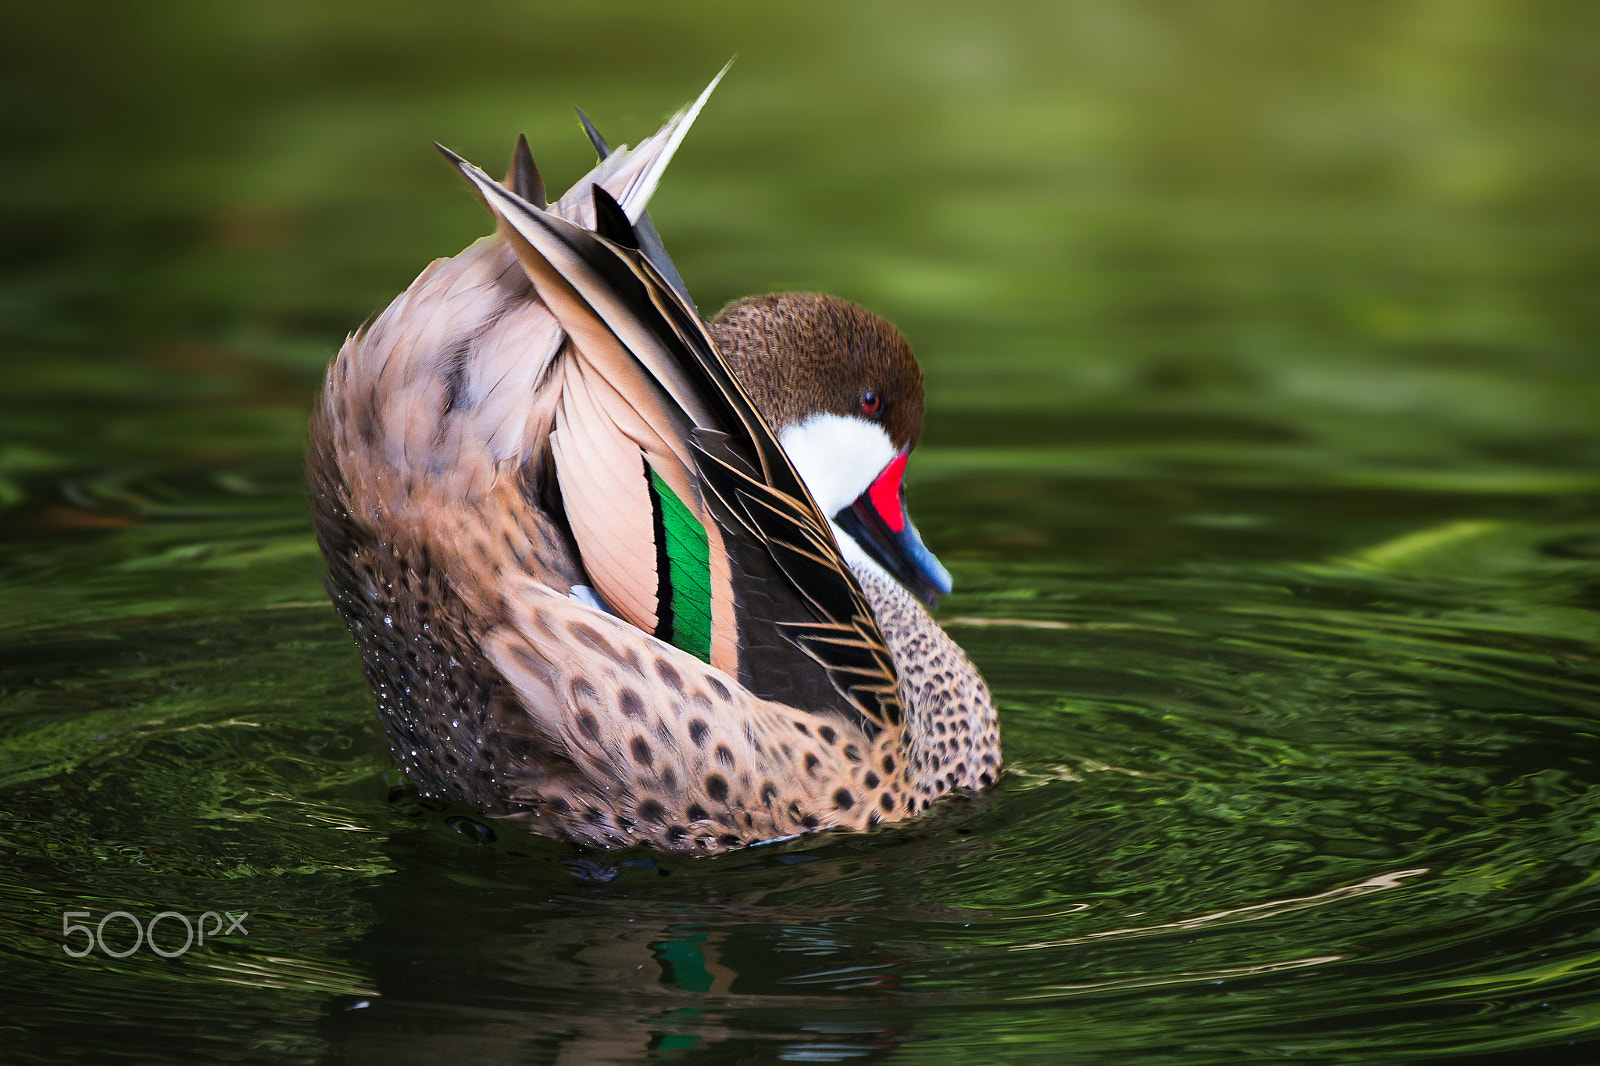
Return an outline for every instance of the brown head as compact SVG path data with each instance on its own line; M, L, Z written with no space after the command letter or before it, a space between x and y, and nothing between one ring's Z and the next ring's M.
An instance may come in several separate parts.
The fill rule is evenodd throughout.
M859 306L830 296L799 293L749 297L729 305L708 327L724 359L776 434L821 511L833 521L846 557L854 567L875 565L927 601L951 588L949 574L923 545L905 510L902 478L909 453L920 437L925 409L922 373L908 344L892 325Z
M857 305L828 295L792 293L747 297L727 305L708 328L731 369L776 433L821 412L866 419L882 426L897 449L914 447L920 437L924 412L924 390L921 372L910 346L890 322Z

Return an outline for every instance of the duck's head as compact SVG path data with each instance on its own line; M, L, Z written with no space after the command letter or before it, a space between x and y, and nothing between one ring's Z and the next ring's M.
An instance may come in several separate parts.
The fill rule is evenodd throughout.
M818 506L833 523L848 558L856 547L926 603L951 590L950 574L923 544L906 510L902 480L908 456L920 436L925 409L922 372L907 342L889 322L856 305L830 296L796 293L750 297L728 305L708 327L728 364L777 436Z

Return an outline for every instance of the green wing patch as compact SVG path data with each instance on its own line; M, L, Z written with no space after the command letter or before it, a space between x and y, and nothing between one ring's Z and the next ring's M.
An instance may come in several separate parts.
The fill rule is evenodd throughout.
M645 464L650 484L657 551L658 599L656 636L706 662L710 661L712 619L708 537L703 525L654 469Z

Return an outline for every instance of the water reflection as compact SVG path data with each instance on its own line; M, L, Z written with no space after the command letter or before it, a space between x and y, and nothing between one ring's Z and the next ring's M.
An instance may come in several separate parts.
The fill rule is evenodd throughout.
M544 876L534 887L507 883L504 853L464 854L427 835L397 842L395 869L376 889L377 920L362 939L359 951L379 978L376 995L332 1004L328 1024L336 1042L355 1061L382 1055L413 1062L509 1051L564 1062L632 1062L652 1053L703 1052L720 1046L777 1051L785 1058L829 1062L891 1049L916 1032L912 1010L898 998L897 968L908 958L928 953L879 943L868 918L889 908L870 894L826 897L868 874L871 860L844 860L821 854L758 848L707 873L690 863L663 868L653 859L616 860L618 876L603 884L581 884L547 860L532 867ZM477 904L471 911L439 905L470 884ZM948 907L926 907L925 918L946 918ZM496 834L516 846L516 825ZM560 848L534 846L554 859ZM811 906L790 901L820 897ZM485 922L482 906L497 914Z

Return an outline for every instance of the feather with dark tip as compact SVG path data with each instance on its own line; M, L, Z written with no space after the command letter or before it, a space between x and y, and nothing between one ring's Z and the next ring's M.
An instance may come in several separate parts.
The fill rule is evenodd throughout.
M638 249L655 267L675 293L698 315L698 308L689 293L686 285L667 252L663 242L647 211L644 211L634 225L636 236L630 246ZM604 161L612 153L608 143L581 109L574 108L600 160Z
M519 134L506 184L522 198L542 210L548 206L546 186L532 155L526 136Z
M627 216L615 199L597 183L592 189L596 218L595 233L614 244L638 251L639 244L635 226L629 222Z
M688 379L677 355L642 323L619 291L634 288L636 299L644 299L638 277L594 235L550 213L537 210L490 179L482 170L437 143L438 150L450 160L484 205L494 214L544 299L559 319L564 313L596 319L601 329L610 332L670 394L673 400L697 426L710 424L705 399ZM587 293L573 285L572 277L584 277ZM584 257L590 244L601 251Z
M555 215L534 211L466 160L441 148L513 237L518 250L538 286L542 277L558 277L566 290L553 293L558 319L565 307L599 320L668 392L697 426L715 428L718 421L743 431L738 438L757 465L761 479L815 509L803 482L741 386L732 378L697 316L686 314L650 266Z
M590 141L597 153L599 160L603 162L612 153L609 145L581 108L574 107L576 112Z

